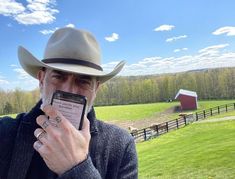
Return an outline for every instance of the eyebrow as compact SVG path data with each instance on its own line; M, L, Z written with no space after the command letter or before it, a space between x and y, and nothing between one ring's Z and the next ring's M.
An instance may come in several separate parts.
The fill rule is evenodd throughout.
M93 79L92 76L84 75L74 74L75 76L81 78L79 79L83 78L82 79L92 80ZM70 73L57 70L52 70L52 73L56 73L60 75L70 75L74 73Z
M52 70L52 73L55 73L63 75L68 75L68 73L66 72L61 71L57 70Z

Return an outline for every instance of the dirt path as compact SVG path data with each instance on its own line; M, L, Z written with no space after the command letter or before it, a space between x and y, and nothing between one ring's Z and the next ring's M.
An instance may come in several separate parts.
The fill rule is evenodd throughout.
M170 115L178 111L177 108L178 110L177 106L168 109L163 112L158 113L158 114L153 117L147 118L141 120L133 121L121 121L123 122L117 121L109 121L109 123L114 124L118 126L127 130L128 130L128 127L131 126L138 129L142 129L151 126L151 124L157 124L171 120ZM231 116L227 117L211 119L207 119L199 121L197 122L200 123L211 122L215 122L225 120L235 120L235 116Z
M171 114L175 112L175 107L172 107L163 112L158 113L156 116L135 121L121 121L123 122L117 121L109 121L108 123L114 124L120 127L128 130L128 127L131 126L135 128L140 129L147 127L148 127L152 124L158 124L167 121L172 120L169 118L170 114Z

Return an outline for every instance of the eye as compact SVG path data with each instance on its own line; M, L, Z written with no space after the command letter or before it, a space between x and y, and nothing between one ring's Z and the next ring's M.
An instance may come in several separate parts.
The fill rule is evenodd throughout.
M93 87L92 82L92 81L88 79L79 79L78 82L79 86L83 88L84 89L92 89L92 85Z
M59 80L63 78L63 76L59 74L53 74L52 77L54 79L58 79Z
M80 84L89 85L91 84L91 81L89 80L84 79L80 79L79 82Z
M66 75L58 73L53 73L52 72L51 77L52 82L57 82L55 83L59 82L62 82L66 80Z

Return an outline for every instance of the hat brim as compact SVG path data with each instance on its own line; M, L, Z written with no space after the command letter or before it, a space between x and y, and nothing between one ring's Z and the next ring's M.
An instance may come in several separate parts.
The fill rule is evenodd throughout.
M46 68L73 73L85 75L94 76L102 83L112 78L116 75L121 71L125 64L125 62L123 61L119 62L111 72L106 74L102 71L89 67L80 65L68 64L54 63L46 64L39 60L31 54L28 50L21 46L19 46L18 51L18 55L19 61L23 69L30 75L35 78L37 78L37 74L40 69L44 67Z

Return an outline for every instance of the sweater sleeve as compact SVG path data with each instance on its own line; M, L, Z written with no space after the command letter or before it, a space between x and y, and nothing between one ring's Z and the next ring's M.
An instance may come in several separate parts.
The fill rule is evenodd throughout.
M130 140L130 141L126 147L126 148L122 161L118 175L117 179L137 179L138 177L138 163L136 149L134 140Z
M101 177L98 171L94 166L90 157L89 155L88 158L86 160L79 164L74 167L58 177L58 179L101 179Z

